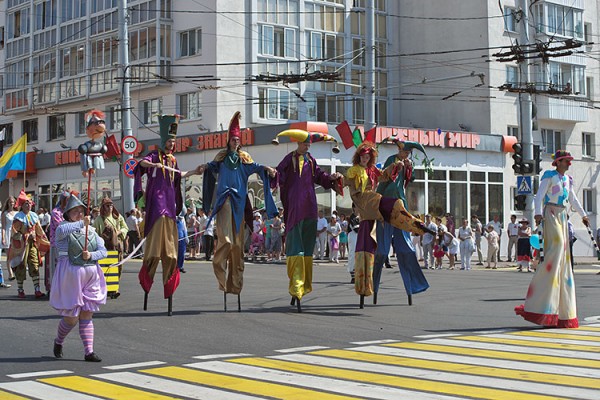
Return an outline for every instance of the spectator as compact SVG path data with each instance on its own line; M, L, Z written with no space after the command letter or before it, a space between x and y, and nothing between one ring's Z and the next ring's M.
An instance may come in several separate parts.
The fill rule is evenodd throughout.
M284 227L283 223L278 215L272 219L271 230L270 248L271 256L272 261L279 261L280 259L282 248L282 234L284 231Z
M507 253L507 262L516 261L517 255L517 244L519 236L519 225L516 221L516 215L511 215L511 221L507 227L508 242ZM512 260L513 248L514 250L515 258Z
M330 223L327 229L328 240L329 250L329 261L333 262L337 264L339 262L338 258L339 250L339 236L341 232L341 227L337 220L336 216L334 214L330 219Z
M445 214L446 220L446 226L448 231L454 236L456 235L456 228L454 216L450 213L449 212Z
M488 244L487 266L486 267L488 270L489 268L496 269L497 267L499 243L499 235L495 230L493 225L487 225L486 229L487 231L485 234ZM493 261L493 267L491 264Z
M493 226L493 227L495 231L498 235L498 247L496 260L499 261L497 262L502 261L500 258L500 248L501 244L502 232L503 228L502 223L499 219L499 215L494 215L493 220L493 221L488 222L487 226Z
M189 209L187 213L187 218L186 222L187 226L187 231L190 236L189 239L189 243L188 247L189 251L189 259L197 259L197 235L199 222L197 217L193 210Z
M455 263L456 259L456 255L459 250L459 240L451 233L445 230L442 234L442 250L447 249L447 252L450 264L448 269L453 270Z
M324 214L323 210L318 212L317 229L317 234L315 246L315 259L319 260L325 257L326 250L327 236L327 229L328 223L326 218L324 218Z
M359 217L355 213L355 208L353 203L353 211L348 220L348 260L347 269L351 276L351 284L355 284L355 253L356 245L360 222Z
M5 249L7 253L10 245L11 239L12 226L14 217L17 212L15 208L16 206L16 200L13 196L9 196L4 205L1 216L1 229L0 231L1 235L0 258L1 256L2 249ZM14 280L15 278L14 272L7 260L7 268L8 272L9 280ZM0 264L0 269L2 268Z
M40 222L40 224L47 236L50 223L50 215L46 210L45 208L41 207L40 207L37 212Z
M203 228L204 230L203 238L204 244L205 260L210 262L212 257L214 248L214 230L215 218L211 219L212 220L207 219Z
M527 272L531 272L531 268L530 264L531 258L531 250L530 239L532 232L529 223L528 219L523 218L520 222L518 233L517 254L518 270L522 271L525 265L527 269Z
M133 251L139 244L140 240L140 236L139 223L141 222L140 211L135 208L130 211L130 215L126 218L126 223L128 230L127 234L128 240L128 246L127 253L129 254L133 253Z
M477 215L472 215L471 220L471 226L474 231L475 235L475 245L478 257L478 261L477 265L483 265L483 257L481 247L481 240L483 233L483 226L479 219Z
M422 242L424 262L424 268L434 269L433 247L435 240L435 235L430 233L425 233L422 237ZM438 229L437 225L432 222L432 218L430 214L425 214L425 224L428 229L432 231L437 233Z
M341 228L341 232L339 238L340 246L339 251L340 259L344 259L346 256L346 252L347 248L348 240L347 234L348 222L345 215L340 213L339 222Z
M471 259L475 248L474 241L474 233L469 225L469 221L465 218L462 222L462 226L458 229L458 235L460 243L461 270L471 270Z

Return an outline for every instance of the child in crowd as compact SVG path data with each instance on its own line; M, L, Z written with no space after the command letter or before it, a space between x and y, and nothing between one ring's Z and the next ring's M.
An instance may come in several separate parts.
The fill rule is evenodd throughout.
M489 225L486 227L487 233L486 231L485 236L488 242L488 249L487 264L486 268L497 269L497 255L499 248L499 235L494 229L493 225ZM492 267L491 265L492 261L494 263Z
M438 269L442 269L443 256L444 257L445 256L445 252L440 244L435 244L433 249L433 253L435 260L435 268Z

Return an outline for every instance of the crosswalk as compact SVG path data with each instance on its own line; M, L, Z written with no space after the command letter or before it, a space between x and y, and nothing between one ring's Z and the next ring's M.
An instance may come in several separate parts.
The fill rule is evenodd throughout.
M387 340L357 343L345 348L336 349L321 346L276 350L272 356L259 357L248 354L220 354L196 356L192 362L178 366L156 361L104 367L101 373L82 376L67 370L49 371L0 377L0 399L83 400L102 399L155 400L172 399L247 400L254 399L412 399L416 400L473 399L518 399L528 400L583 399L600 400L600 324L590 324L577 329L539 329L520 331L486 332L463 335L440 335L410 342Z

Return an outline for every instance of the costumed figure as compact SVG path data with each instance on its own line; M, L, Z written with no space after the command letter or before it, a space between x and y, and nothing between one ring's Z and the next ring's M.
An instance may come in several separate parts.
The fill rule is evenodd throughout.
M168 300L168 315L172 315L172 296L177 288L180 278L177 262L178 237L176 223L176 217L181 211L183 203L181 188L181 178L197 174L197 169L193 171L179 171L176 158L173 154L179 119L179 115L160 115L159 119L161 140L160 149L152 151L141 160L134 169L135 178L134 185L134 193L139 204L144 204L145 212L143 232L146 239L143 263L139 273L139 280L145 294L144 299L144 310L147 310L147 298L153 283L158 263L162 261L164 294L164 298ZM146 190L142 190L142 178L143 174L147 174Z
M46 289L48 293L50 293L52 280L56 265L57 257L58 257L56 248L55 233L57 227L64 219L63 214L68 201L71 195L70 191L63 191L60 195L58 203L51 211L50 225L48 231L50 247L49 257L46 257L47 271L47 278Z
M373 268L377 246L375 221L384 221L396 228L421 235L426 232L430 232L424 223L407 212L401 199L384 197L375 191L379 179L389 180L391 175L398 166L394 163L390 163L384 171L379 170L375 165L378 152L374 143L366 141L358 146L352 159L353 166L348 169L345 184L349 186L352 200L355 208L361 217L355 251L354 262L355 291L360 297L360 308L364 307L364 297L373 295Z
M114 206L113 201L108 197L103 197L100 207L100 216L94 220L93 225L96 231L102 238L108 251L117 251L117 260L121 261L123 257L124 245L128 230L126 223L123 217ZM120 291L111 291L109 294L112 299L117 299L120 295ZM118 270L119 280L122 273L122 265L118 265Z
M93 175L97 169L104 169L104 155L107 151L107 147L102 141L98 141L104 136L106 130L105 121L105 115L102 111L96 110L92 110L85 115L86 125L86 134L90 140L82 144L78 147L78 151L80 154L80 162L83 176L89 177L89 175Z
M226 312L226 297L227 293L237 294L238 298L238 311L241 311L241 303L240 294L243 284L244 260L244 235L245 225L252 227L252 214L250 202L247 196L248 178L255 173L262 179L264 186L264 195L266 212L270 219L278 213L271 193L269 175L275 176L275 169L254 162L249 154L241 149L240 113L236 112L230 122L227 137L227 148L219 152L213 161L199 168L204 171L203 186L203 208L206 214L210 216L209 221L216 217L216 234L218 241L213 260L213 269L218 282L219 288L224 294L224 308Z
M535 196L535 219L538 226L543 219L543 231L544 257L537 268L528 289L524 305L515 307L516 314L531 322L539 325L563 328L575 328L579 327L577 316L574 275L570 263L567 210L572 206L582 217L584 225L589 226L589 222L587 216L575 194L573 177L566 174L573 158L570 153L564 150L556 150L552 164L557 169L545 171L540 180L539 188Z
M374 294L373 303L377 305L377 298L383 265L392 245L395 251L400 271L408 298L408 303L412 306L412 295L425 291L429 285L419 265L416 255L416 251L412 243L409 229L423 223L417 219L407 219L411 223L405 223L403 227L395 226L390 223L379 221L377 225L377 251L374 264L373 277L373 288ZM389 157L383 166L386 171L390 167L389 174L382 176L376 192L385 197L382 201L394 201L399 198L404 206L403 210L394 203L393 212L400 213L407 218L411 214L406 211L407 203L405 192L405 188L412 179L413 164L409 157L413 148L420 151L425 155L424 163L428 169L430 162L422 145L416 142L395 140L395 138L391 140L397 145L398 153ZM419 228L423 234L427 230ZM395 219L391 215L390 220Z
M297 305L297 311L301 312L300 299L312 291L313 257L317 231L317 200L315 190L315 185L321 185L325 190L342 188L339 181L343 177L340 173L329 174L321 169L316 161L308 151L312 143L322 141L336 141L333 137L326 134L314 133L296 129L291 129L279 133L278 136L286 136L297 143L297 149L286 155L277 167L277 177L272 183L272 187L280 187L280 197L283 204L286 235L286 244L285 248L287 269L289 280L289 292L292 297L291 305ZM272 143L278 144L277 138Z
M90 221L86 207L76 196L71 196L65 208L64 215L64 221L56 228L55 237L55 244L58 251L58 259L52 283L53 289L50 294L50 304L62 317L58 327L57 337L54 341L53 352L56 358L63 358L63 343L69 332L79 323L79 333L84 346L84 361L97 362L102 360L94 351L93 345L94 339L94 327L92 319L93 313L99 311L100 304L106 304L107 290L104 274L97 261L106 257L107 253L104 243L93 227L89 227Z
M11 242L7 259L16 276L19 298L25 298L25 293L23 287L23 283L26 278L27 270L32 279L36 298L44 297L45 293L41 292L39 270L43 256L49 251L49 242L39 222L39 219L36 213L32 212L33 202L29 196L22 190L17 200L17 208L21 209L16 214L12 225Z

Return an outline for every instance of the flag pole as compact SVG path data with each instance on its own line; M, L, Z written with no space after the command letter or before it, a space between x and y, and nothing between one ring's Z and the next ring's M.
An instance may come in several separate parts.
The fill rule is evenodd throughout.
M25 167L23 171L23 187L24 191L26 188L26 184L25 186L26 180L26 176L27 158L27 133L23 133L26 137L25 144L26 144L25 149L25 163L24 165Z

